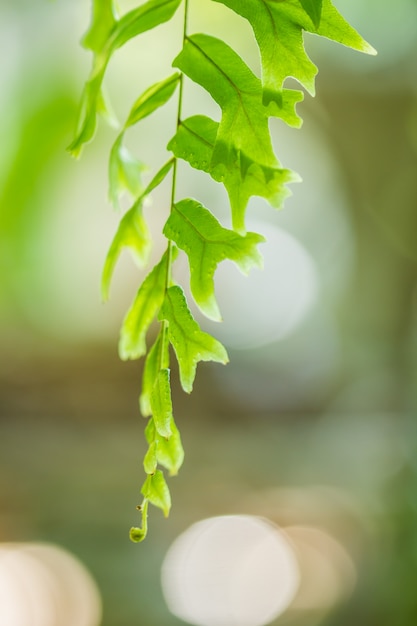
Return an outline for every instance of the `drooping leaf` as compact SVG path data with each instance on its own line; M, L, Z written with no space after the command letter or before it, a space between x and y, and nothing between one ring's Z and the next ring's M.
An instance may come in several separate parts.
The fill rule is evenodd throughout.
M172 18L182 1L183 0L150 0L130 11L120 18L112 33L108 44L111 52L119 48L131 39L168 21Z
M151 244L150 233L142 212L142 201L137 201L123 217L120 222L118 229L107 254L102 274L101 292L103 301L108 300L109 289L111 280L116 262L121 252L124 248L128 248L138 265L142 267L147 263L149 256Z
M171 476L173 476L177 474L184 460L184 452L179 431L173 419L171 423L171 429L172 433L169 438L161 437L156 430L152 417L148 422L145 431L145 435L149 445L156 442L156 448L155 446L157 462L168 470Z
M100 52L117 22L117 18L115 4L113 0L93 0L92 21L88 30L82 38L82 45L87 49L89 49L95 52Z
M221 318L214 292L214 274L218 264L225 259L229 259L235 262L243 273L247 274L252 266L262 266L262 258L257 249L257 245L265 240L262 236L255 233L248 233L244 236L222 227L215 217L205 207L195 200L191 199L185 199L174 205L163 231L166 237L173 240L179 248L185 251L189 259L191 291L197 304L208 317L214 320L220 320Z
M269 113L262 101L262 86L260 81L237 54L223 42L215 38L199 33L187 39L183 49L174 61L174 65L178 67L193 80L205 88L222 109L222 117L218 127L209 168L214 179L221 181L227 181L229 194L234 200L232 211L233 227L240 232L244 232L244 216L247 200L247 190L243 195L239 188L244 182L246 177L251 174L268 182L271 178L271 173L281 168L274 154L269 131L268 120Z
M142 495L153 505L161 509L166 517L168 517L171 506L171 499L168 487L163 474L161 470L156 470L154 474L148 475L141 490Z
M121 329L119 345L119 355L122 360L141 358L146 352L146 345L145 338L150 325L155 317L162 304L164 298L166 282L168 258L166 252L159 263L155 266L142 283L133 302L124 319Z
M111 57L114 52L132 38L170 20L181 3L181 0L149 0L142 5L128 12L118 20L112 19L113 5L106 1L105 6L100 7L100 0L96 0L95 11L93 15L93 24L86 36L86 45L93 48L94 54L92 71L83 91L74 139L67 150L75 157L80 155L83 145L91 140L95 133L99 101L101 94L101 88L106 68ZM103 16L106 25L102 27L99 22Z
M292 76L314 96L315 90L315 77L318 71L305 52L302 30L312 32L366 53L375 54L374 50L344 19L329 0L302 0L244 0L214 0L223 4L248 20L252 27L261 53L265 105L274 102L275 109L282 109L283 92L282 87L286 78Z
M133 125L152 113L167 102L168 102L174 93L180 81L180 74L176 73L166 79L151 86L137 99L132 108L125 124L125 128Z
M164 320L168 322L168 336L176 354L179 366L181 384L185 392L191 392L196 372L196 366L199 361L216 361L224 364L228 362L227 352L221 343L208 334L202 331L192 316L187 304L183 290L176 284L168 289L158 317L160 321Z
M144 469L147 474L152 474L156 472L158 462L156 452L157 445L156 441L152 441L149 446L148 450L145 455L143 463Z
M228 193L232 212L234 229L239 232L244 232L244 211L251 196L260 196L266 198L272 207L280 208L284 200L290 193L285 183L296 182L300 180L299 176L290 170L277 167L260 167L257 163L253 162L248 165L243 179L242 174L242 167L239 159L225 172L221 181L211 169L211 162L218 129L218 123L207 117L198 115L189 118L181 122L177 132L167 146L177 158L181 158L189 162L192 167L202 170L212 175L215 180L223 183Z
M163 369L159 370L151 395L151 408L155 427L159 435L166 437L170 437L172 433L171 430L171 423L173 418L170 381L170 371L167 367Z
M147 186L143 194L143 199L162 183L172 168L174 163L174 159L171 159L165 163L160 169Z
M151 396L156 380L159 371L161 367L168 367L169 360L168 355L168 343L164 347L162 340L162 332L160 332L149 352L146 358L142 380L142 388L139 400L140 408L141 412L144 417L148 417L152 414L151 401Z
M145 199L165 178L173 166L173 159L170 159L157 173L148 185L143 193L126 213L120 222L118 229L107 254L102 275L101 290L103 302L108 299L109 289L112 276L116 262L123 248L125 247L129 248L138 265L142 267L147 263L149 256L151 244L151 240L150 233L142 212L143 203Z
M116 209L119 209L119 198L123 192L127 191L133 199L138 198L143 191L142 178L142 174L147 169L145 165L134 157L130 152L123 144L124 133L121 133L118 137L111 150L109 164L109 197L111 202Z

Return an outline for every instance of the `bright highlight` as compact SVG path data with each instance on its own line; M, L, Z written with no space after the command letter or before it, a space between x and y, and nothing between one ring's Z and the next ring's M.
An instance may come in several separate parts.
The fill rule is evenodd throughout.
M265 520L249 516L221 516L197 522L177 538L168 551L162 567L162 585L165 598L169 608L174 615L196 626L264 626L285 611L295 596L299 583L298 565L290 542L278 528Z

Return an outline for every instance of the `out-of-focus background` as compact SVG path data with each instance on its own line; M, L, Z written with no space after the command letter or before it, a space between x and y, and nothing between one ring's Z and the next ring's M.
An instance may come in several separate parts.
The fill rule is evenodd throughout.
M334 3L379 53L371 58L310 36L305 43L318 67L317 97L298 105L305 125L297 132L272 119L271 128L279 159L303 177L280 213L253 197L248 212L248 227L266 235L265 268L244 279L232 265L219 268L217 292L224 318L222 326L200 322L224 342L231 356L229 366L200 364L193 396L184 396L174 375L174 406L187 457L179 476L170 481L174 507L168 521L152 509L149 539L138 547L128 541L128 529L139 521L135 507L143 479L144 425L137 406L142 364L119 362L117 352L118 328L143 274L124 256L116 271L109 304L100 304L99 285L102 263L119 218L107 203L107 156L116 132L101 122L96 139L76 162L64 151L72 135L80 92L92 58L78 43L90 20L89 0L2 0L0 7L0 527L0 620L3 626L154 626L189 623L213 626L273 624L344 626L414 626L417 622L417 458L416 454L417 312L417 3L413 0L338 0ZM120 50L110 63L106 84L117 117L123 121L134 99L149 85L167 76L180 44L180 16ZM191 27L225 38L257 72L260 63L248 24L210 0L191 2ZM174 101L130 132L128 147L149 166L149 176L165 161L165 145L174 131ZM222 187L184 165L180 169L180 193L197 196L228 225L227 199ZM158 230L166 217L169 186L160 187L145 212L155 236L155 259L161 250ZM202 90L186 83L186 113L219 114ZM245 553L246 547L272 523L276 526L268 549ZM213 580L235 585L237 589L212 590ZM250 597L256 579L262 581L262 592ZM214 530L206 520L221 515ZM135 6L133 1L120 3L123 11ZM164 596L160 579L164 561ZM187 272L182 258L178 272Z

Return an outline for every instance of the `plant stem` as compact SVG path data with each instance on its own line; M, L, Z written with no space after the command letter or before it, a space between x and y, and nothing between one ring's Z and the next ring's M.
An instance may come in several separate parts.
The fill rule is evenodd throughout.
M160 355L160 369L169 367L169 355L167 341L168 322L162 321L162 335ZM167 266L165 288L166 292L171 285L172 281L173 249L173 242L168 239L167 252ZM176 132L178 132L181 122L184 75L182 72L179 81L179 89L178 104L176 124ZM174 156L170 208L170 212L172 212L175 204L175 199L177 176L177 167L178 159ZM187 35L188 13L188 8L189 0L184 0L184 17L183 24L182 47L184 47Z

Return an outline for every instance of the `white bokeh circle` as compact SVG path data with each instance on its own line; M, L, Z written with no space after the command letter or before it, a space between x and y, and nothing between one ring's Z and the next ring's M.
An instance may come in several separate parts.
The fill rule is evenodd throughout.
M298 564L291 544L279 528L265 520L251 516L238 515L216 517L203 520L193 525L175 540L166 555L162 569L162 588L169 609L176 616L196 626L263 626L285 611L295 596L299 583L299 573Z

